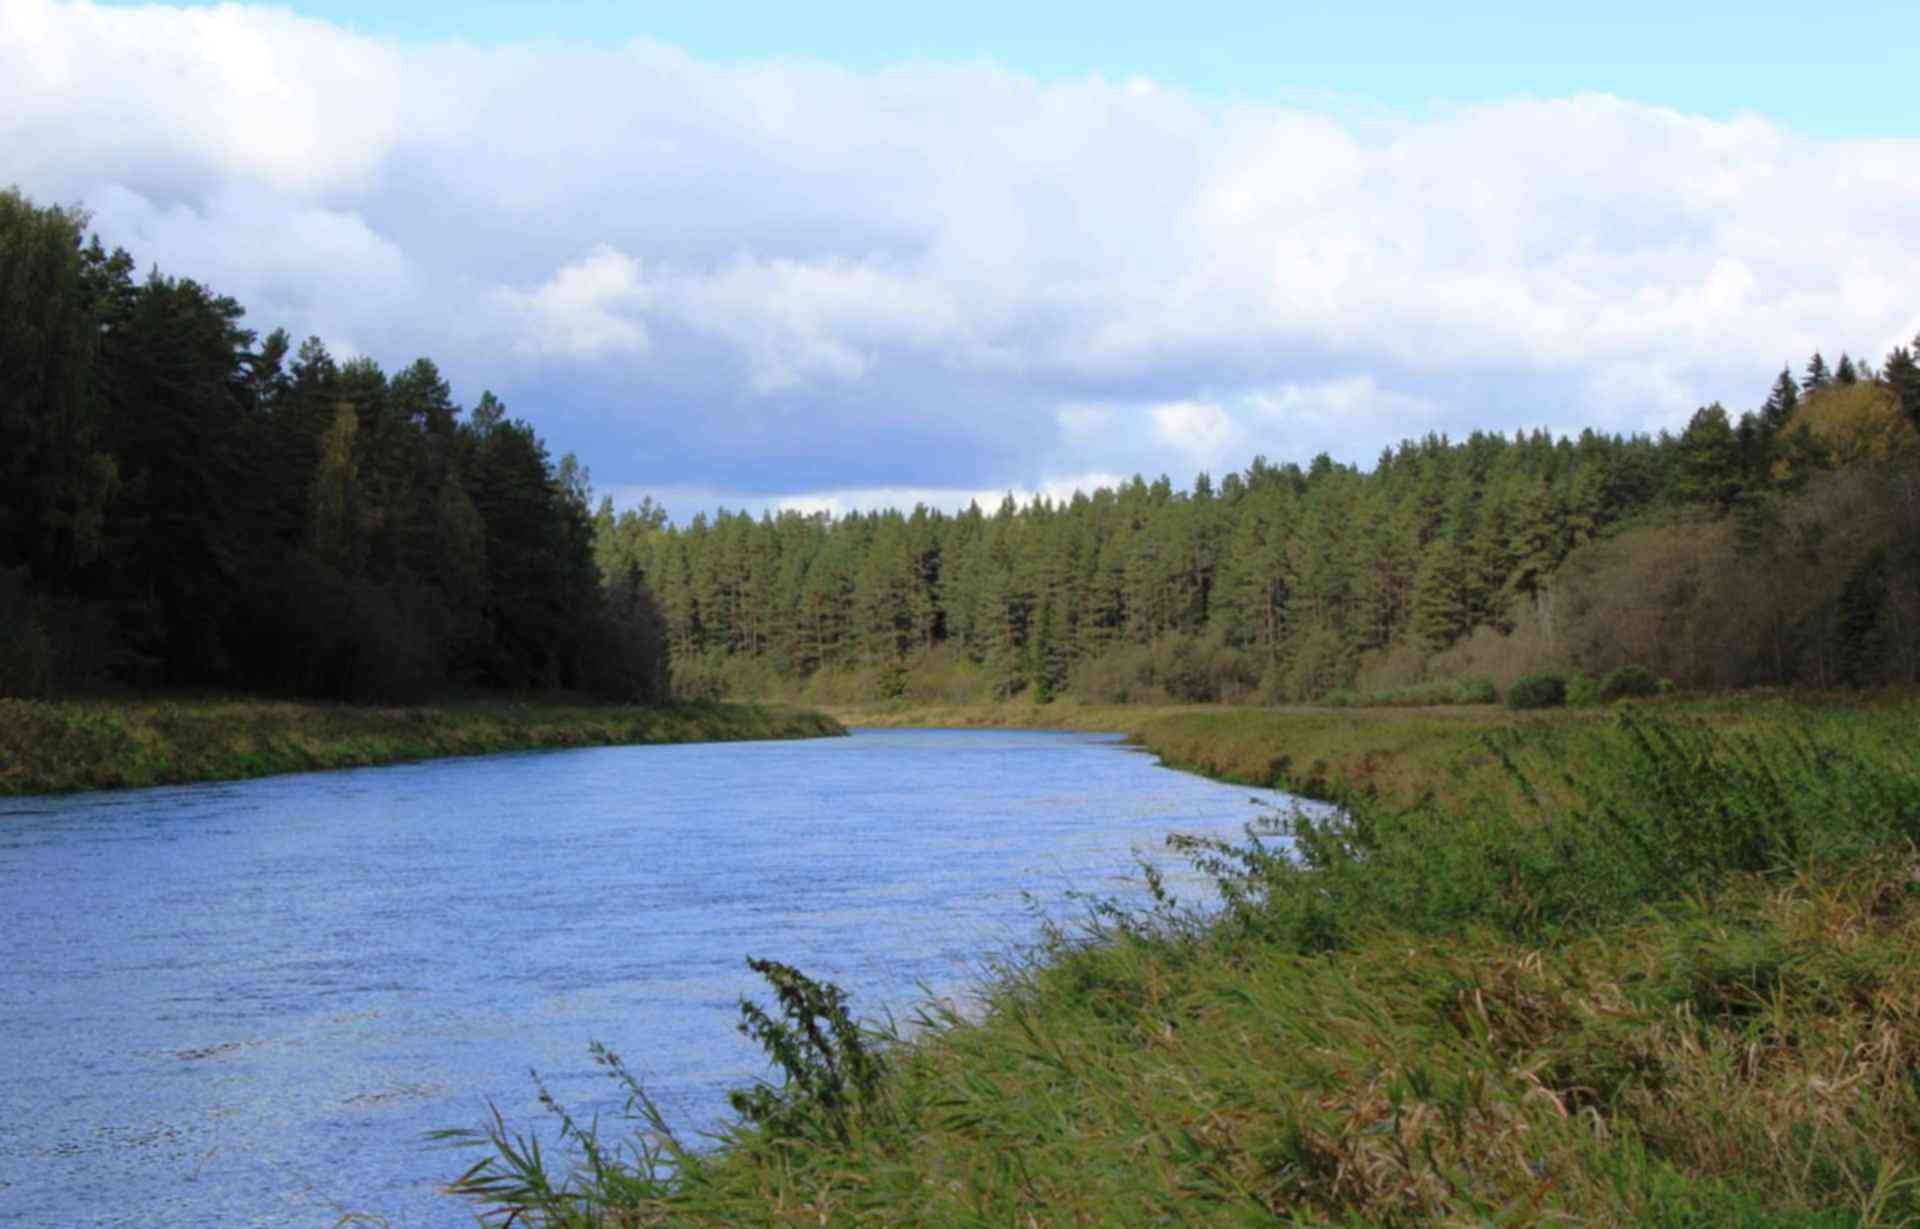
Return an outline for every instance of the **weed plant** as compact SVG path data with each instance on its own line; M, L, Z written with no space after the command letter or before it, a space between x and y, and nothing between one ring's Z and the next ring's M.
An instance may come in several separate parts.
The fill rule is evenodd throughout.
M454 1186L500 1223L582 1227L680 1224L1225 1225L1251 1224L1878 1225L1920 1223L1920 783L1909 711L1858 709L1746 734L1627 709L1602 725L1528 724L1488 735L1483 748L1510 786L1462 804L1352 792L1339 812L1277 815L1239 840L1184 843L1219 886L1220 905L1196 911L1154 886L1157 904L1139 914L1104 907L1081 929L1050 931L1029 956L1001 970L977 1019L928 1006L907 1031L853 1029L838 994L774 967L780 1012L745 1015L786 1078L735 1105L742 1113L710 1150L685 1147L629 1079L636 1132L621 1163L593 1133L563 1118L564 1161L494 1122L463 1137L487 1152Z

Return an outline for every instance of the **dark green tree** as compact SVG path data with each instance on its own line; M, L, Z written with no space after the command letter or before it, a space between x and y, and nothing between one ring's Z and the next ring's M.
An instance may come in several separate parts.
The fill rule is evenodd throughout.
M1920 432L1920 363L1916 362L1914 355L1920 348L1920 337L1916 337L1914 347L1897 347L1888 355L1884 367L1883 377L1898 399L1899 405L1916 430Z

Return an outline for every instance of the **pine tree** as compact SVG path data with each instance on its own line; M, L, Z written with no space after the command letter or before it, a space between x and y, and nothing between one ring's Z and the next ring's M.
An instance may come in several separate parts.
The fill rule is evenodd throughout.
M21 565L53 587L65 587L75 570L91 562L102 548L106 514L119 480L118 468L103 444L99 356L111 298L125 297L131 260L81 246L87 215L57 208L37 209L15 190L0 191L0 568Z
M1819 352L1815 352L1809 359L1802 382L1802 392L1811 392L1827 386L1831 381L1826 363Z
M1675 494L1682 502L1706 505L1722 512L1730 507L1742 488L1736 438L1724 408L1717 403L1697 410L1676 446L1677 470L1674 487Z
M1564 554L1563 510L1544 477L1529 484L1512 519L1510 547L1513 563L1507 586L1512 592L1537 604Z
M1884 379L1897 398L1900 406L1917 431L1920 431L1920 363L1916 362L1914 355L1920 351L1920 337L1916 337L1913 348L1897 347L1890 353L1885 363Z
M1761 424L1769 438L1776 436L1784 429L1798 407L1800 390L1791 375L1789 368L1783 367L1760 411Z
M1471 610L1466 596L1468 567L1462 551L1452 539L1443 537L1431 543L1424 554L1415 581L1413 599L1413 625L1416 636L1432 651L1442 650L1463 636L1470 628Z

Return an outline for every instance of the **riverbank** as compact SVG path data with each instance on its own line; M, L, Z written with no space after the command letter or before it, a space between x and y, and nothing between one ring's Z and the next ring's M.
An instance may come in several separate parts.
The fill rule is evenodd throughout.
M1883 1225L1920 1221L1920 872L1920 711L1909 697L1870 703L1750 696L1554 714L1168 711L1135 714L1122 728L1226 775L1325 761L1326 790L1346 798L1346 816L1289 822L1297 859L1256 844L1196 848L1224 888L1225 908L1203 919L1169 905L1147 916L1100 915L999 972L976 1019L929 1010L914 1031L877 1038L852 1031L832 994L772 969L776 1000L757 1031L791 1078L736 1103L744 1116L714 1152L685 1147L641 1104L639 1167L544 1175L522 1141L476 1133L487 1154L459 1189L535 1224L1242 1224ZM1050 709L999 723L943 712L939 724L1026 724L1111 729L1115 713Z
M1122 734L1172 767L1244 785L1278 787L1306 797L1334 801L1355 790L1409 802L1431 790L1451 791L1471 776L1481 788L1495 783L1487 769L1496 763L1480 744L1485 733L1513 726L1516 715L1497 707L1334 709L1305 706L1283 707L1083 705L1062 700L1045 706L1022 703L937 707L882 705L829 708L830 714L847 726L955 728L1045 728ZM1579 709L1527 719L1534 724L1585 725L1605 716L1602 710Z
M1409 708L1083 705L1065 699L1046 705L1017 702L952 706L913 706L896 703L827 707L828 714L848 727L1045 728L1122 734L1172 767L1239 784L1281 788L1305 797L1342 802L1355 793L1407 806L1425 798L1462 806L1488 794L1511 796L1513 774L1486 739L1499 732L1557 730L1559 742L1542 753L1576 764L1585 754L1581 741L1608 727L1624 706L1565 707L1520 713L1492 705ZM1823 715L1902 710L1920 713L1920 695L1893 691L1872 694L1756 691L1630 702L1635 709L1730 732L1793 727Z
M485 701L398 708L232 699L99 701L0 701L0 796L244 779L275 774L385 764L453 756L590 746L821 737L845 734L843 726L822 713L754 704L688 702L656 707L545 704L535 702Z

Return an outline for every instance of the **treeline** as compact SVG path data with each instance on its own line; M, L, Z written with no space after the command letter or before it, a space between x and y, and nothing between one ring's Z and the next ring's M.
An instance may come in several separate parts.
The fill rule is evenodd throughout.
M131 256L86 238L84 213L35 205L14 190L0 194L0 694L36 694L97 686L242 689L335 699L404 700L449 688L585 690L609 698L664 698L669 686L662 628L639 576L624 573L605 586L596 566L585 476L569 457L555 465L538 435L488 393L465 414L434 364L424 358L390 377L369 359L337 361L316 338L294 347L284 329L261 337L241 326L242 306L192 279L136 272Z
M1920 499L1916 493L1920 383L1911 349L1898 348L1878 371L1845 355L1832 368L1816 354L1800 379L1784 369L1761 407L1736 417L1717 404L1702 408L1678 436L1429 436L1384 452L1369 472L1319 456L1306 466L1265 462L1180 492L1165 478L993 510L753 515L724 511L676 527L651 503L618 515L603 503L595 521L602 566L645 573L660 603L679 687L694 694L794 695L818 702L902 696L933 703L1069 693L1090 701L1308 700L1349 688L1381 692L1443 678L1513 679L1539 669L1646 667L1687 686L1875 684L1920 678Z
M1763 405L1738 417L1712 404L1675 436L1433 435L1386 451L1368 472L1320 456L1305 466L1267 462L1177 491L1167 477L1017 506L824 516L720 513L675 527L657 506L590 512L585 474L487 394L466 414L429 360L389 376L367 359L337 362L320 343L243 329L241 306L192 280L135 272L131 257L85 237L85 216L0 193L0 695L97 687L210 687L365 700L406 699L449 688L566 689L645 699L680 694L948 701L1070 693L1088 700L1299 700L1458 678L1512 679L1539 669L1645 667L1686 686L1875 684L1920 679L1920 373L1907 346L1876 368L1847 356L1780 373Z

